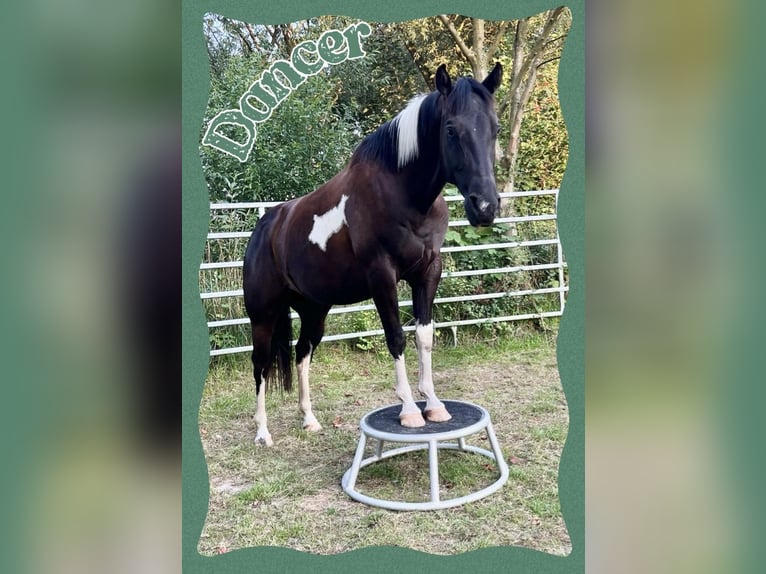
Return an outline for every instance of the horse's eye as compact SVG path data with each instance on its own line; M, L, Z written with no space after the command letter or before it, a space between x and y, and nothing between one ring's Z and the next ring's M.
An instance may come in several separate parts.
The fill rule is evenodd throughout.
M446 128L446 133L448 137L454 137L457 135L457 131L453 125L447 125Z

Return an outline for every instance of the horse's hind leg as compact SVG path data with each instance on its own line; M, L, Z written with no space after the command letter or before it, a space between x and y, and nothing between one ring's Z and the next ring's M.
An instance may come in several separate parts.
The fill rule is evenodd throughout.
M271 361L270 353L273 325L269 324L253 325L252 331L253 339L253 349L252 353L253 373L255 382L257 403L255 418L257 429L255 440L256 444L268 446L273 446L273 441L267 427L267 420L265 400L266 392L266 382Z
M309 369L314 350L319 344L323 335L326 315L329 311L329 307L312 305L304 300L294 305L301 319L301 325L300 334L296 346L296 361L299 378L299 406L304 415L303 424L304 429L311 432L316 432L322 429L321 425L313 414L309 388Z

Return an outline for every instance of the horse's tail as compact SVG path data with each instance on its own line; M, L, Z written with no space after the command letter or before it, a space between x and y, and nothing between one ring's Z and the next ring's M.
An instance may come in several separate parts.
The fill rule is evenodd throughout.
M292 390L292 353L291 349L292 325L289 305L285 304L284 307L279 310L271 342L271 359L274 381L279 383L279 385L284 391L289 392Z
M246 248L243 264L243 283L245 307L253 325L262 324L264 320L270 322L275 319L273 314L276 309L276 320L272 329L268 358L265 354L266 341L261 340L263 347L255 340L257 332L253 331L253 342L254 348L262 349L264 355L257 358L253 355L254 366L257 361L270 381L269 387L276 386L288 392L292 390L292 352L290 343L292 338L292 329L289 305L281 292L283 288L276 274L276 267L270 247L270 237L279 213L279 207L267 211L256 225Z

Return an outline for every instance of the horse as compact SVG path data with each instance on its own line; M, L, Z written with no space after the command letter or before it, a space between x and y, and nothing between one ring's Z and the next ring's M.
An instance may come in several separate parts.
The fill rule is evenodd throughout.
M399 420L403 427L417 428L431 422L449 421L452 417L434 392L431 363L434 332L432 306L442 270L440 251L448 226L448 209L441 193L447 182L455 185L463 196L468 222L474 226L488 226L494 221L500 202L493 173L498 123L493 96L503 77L499 62L481 83L472 77L450 78L445 65L439 66L434 77L435 91L414 96L400 113L363 139L342 171L309 194L272 207L256 224L246 248L243 267L244 302L252 327L252 359L256 393L256 444L274 445L266 424L265 387L275 383L288 392L292 390L291 307L300 317L300 329L295 350L303 428L310 432L322 429L312 410L309 388L309 364L323 336L326 316L333 305L354 303L372 298L381 320L388 350L394 361L395 393L402 404ZM404 362L405 338L399 314L396 284L403 279L412 289L416 347L419 359L418 391L427 400L423 413L413 400Z

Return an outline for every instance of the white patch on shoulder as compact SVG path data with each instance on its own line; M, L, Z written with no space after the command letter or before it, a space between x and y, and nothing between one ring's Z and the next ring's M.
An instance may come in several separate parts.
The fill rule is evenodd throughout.
M396 116L395 121L398 131L398 167L400 168L406 165L418 155L418 120L420 107L427 94L421 94L412 98L404 109Z
M309 240L315 244L324 251L331 236L338 232L346 223L345 210L345 206L348 196L342 195L339 204L323 214L313 216L314 222L312 229L309 235Z

